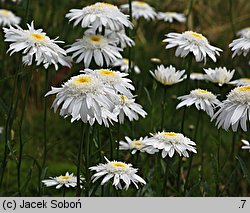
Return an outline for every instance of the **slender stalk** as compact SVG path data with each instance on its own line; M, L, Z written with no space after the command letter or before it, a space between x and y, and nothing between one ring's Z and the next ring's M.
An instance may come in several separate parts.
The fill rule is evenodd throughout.
M179 194L180 192L180 187L181 175L181 171L183 160L182 162L182 157L179 157L178 164L178 171L177 175L178 173L177 180L177 190Z
M42 168L46 167L45 166L47 154L47 99L45 96L44 101L44 109L43 126L43 140L44 138L43 143L44 148L43 155L43 159ZM44 93L45 95L48 89L48 85L49 75L47 68L45 71L45 82L44 89Z
M221 138L221 129L219 129L218 132L218 136L217 151L217 175L216 179L217 177L216 184L216 196L220 195L219 194L219 182L220 176L219 172L221 167L220 162L220 154Z
M168 166L169 168L169 163L168 159L166 159L165 166L165 171L163 183L162 194L163 197L167 196L166 195L167 188L168 176L169 170Z
M133 71L132 70L132 47L129 46L129 50L128 48L129 53L129 57L128 58L129 62L128 66L129 64L129 72ZM129 18L131 22L133 22L132 11L132 2L133 1L129 0ZM132 30L129 30L129 36L130 38L132 34Z
M90 157L89 159L90 153L90 142L89 144L90 140L90 130L89 126L88 126L86 134L87 134L86 137L86 142L85 151L86 149L85 160L86 180L85 192L85 196L88 197L89 195L89 185L90 181L89 170L89 163Z
M166 105L166 96L167 92L165 91L167 91L167 87L165 85L164 90L163 97L162 108L162 112L161 127L162 132L164 128L165 113Z
M82 121L81 128L81 139L79 144L78 153L77 169L77 182L76 197L80 197L81 195L80 179L80 171L82 159L83 144L84 142L84 124Z
M23 120L24 118L24 113L26 108L27 100L30 89L31 82L32 76L32 69L28 75L28 78L26 87L26 91L23 103L22 109L21 116L19 124L19 144L19 157L17 166L18 180L18 190L20 197L21 195L21 167L23 151L22 131Z
M117 136L118 134L117 139L117 145L116 143L117 147L116 154L116 159L119 159L119 148L120 134L120 124L118 121L117 128Z
M101 147L100 134L99 125L97 125L97 141L99 152L98 151L99 158L100 163L102 160Z
M66 187L64 185L63 189L63 193L62 196L65 197L66 193Z
M113 161L114 154L113 153L113 138L111 130L111 128L109 128L109 132L110 146L110 156Z
M187 65L187 76L185 88L185 94L187 94L189 89L190 76L192 64L192 60L193 60L192 56L189 56L189 57ZM186 113L186 106L183 111L183 115L181 125L181 133L184 133L184 128Z
M184 186L184 196L186 196L186 193L188 185L190 175L192 166L193 156L193 152L192 154L191 152L188 166L188 170L185 183ZM200 122L202 114L201 115L202 110L199 110L199 111L196 123L194 137L194 141L196 141L197 136Z

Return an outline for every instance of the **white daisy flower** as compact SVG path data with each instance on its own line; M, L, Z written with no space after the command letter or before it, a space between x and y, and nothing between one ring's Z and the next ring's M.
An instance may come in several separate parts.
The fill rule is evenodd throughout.
M118 59L113 62L112 66L115 67L120 67L120 69L123 73L124 72L128 73L129 71L129 59L125 58L121 59ZM131 62L132 70L134 70L136 74L140 74L141 72L140 68L136 65L133 64L133 62Z
M125 95L131 97L133 96L130 90L135 90L134 86L130 83L133 82L129 79L125 77L129 75L126 73L122 73L118 71L113 71L109 69L99 69L93 70L89 69L85 69L84 72L95 76L102 81L105 85L110 86L117 92Z
M192 90L189 95L186 95L178 97L179 101L180 100L182 101L177 105L176 109L178 109L184 106L186 106L188 107L194 104L197 109L200 110L206 111L206 112L211 118L214 114L214 108L220 104L221 103L216 97L213 93L206 90L200 89L194 89L196 90Z
M250 32L250 27L245 27L247 28L244 28L237 32L237 36L243 37L245 34Z
M185 75L184 77L185 70L181 70L181 71L176 70L176 68L171 65L169 67L165 67L162 65L158 66L157 65L157 69L154 72L150 71L150 72L154 78L162 84L166 86L167 85L172 85L178 83L182 81L187 77Z
M241 142L245 145L240 148L244 149L249 149L250 152L250 145L249 141L242 139Z
M81 63L79 62L83 61L85 67L89 67L90 64L93 59L98 66L104 66L104 60L107 66L108 66L118 58L122 58L121 54L118 52L123 50L122 49L116 46L116 41L111 40L101 35L97 34L98 35L91 34L87 35L84 35L82 39L78 39L75 43L72 44L70 48L65 51L68 53L74 52L73 53L72 57L73 59L77 57L76 63Z
M157 14L154 8L145 2L139 1L132 1L132 17L137 20L142 17L147 20L154 20L156 18ZM129 11L129 4L124 4L119 7L123 10Z
M8 10L4 9L0 9L0 26L4 26L2 27L6 26L17 25L20 23L21 19L22 18L17 17L14 13Z
M10 26L10 28L3 28L5 33L5 42L11 42L10 47L7 52L10 52L11 56L13 53L22 51L23 55L23 63L26 65L31 65L34 57L37 66L41 64L47 69L49 65L54 64L56 71L58 68L58 63L64 66L71 67L70 60L67 56L66 51L58 46L57 43L65 43L55 39L51 40L43 31L42 29L35 30L33 22L32 20L31 25L27 24L29 30L24 30L18 26L14 27Z
M245 86L250 85L250 78L242 78L229 82L230 84L234 84L236 86Z
M206 80L206 75L202 73L197 73L195 72L190 74L190 79L193 80Z
M163 40L163 42L167 42L168 44L165 49L168 49L173 47L177 47L175 54L175 56L185 57L191 52L194 56L196 61L199 62L204 60L205 64L207 55L215 62L216 62L216 55L220 55L219 51L223 51L222 50L214 46L210 45L206 37L205 38L202 34L191 31L186 31L182 33L170 33L166 34L167 38Z
M226 69L228 68L225 67L218 67L214 69L209 68L207 69L204 68L204 70L206 74L206 79L214 83L216 83L220 86L222 86L224 84L228 84L232 78L234 74L235 70L234 69L231 71Z
M109 87L105 86L99 79L92 75L81 74L73 77L65 83L59 88L52 87L52 90L47 93L46 96L56 94L56 97L52 105L52 109L53 107L55 113L57 109L61 105L60 115L65 117L72 116L71 122L81 119L84 123L88 123L92 126L96 120L101 126L103 122L105 126L109 126L109 122L112 123L112 121L118 122L117 117L113 112L114 106L113 100L117 97L114 90Z
M146 144L151 145L155 148L162 150L162 158L164 158L168 155L171 159L176 151L180 156L189 157L188 151L190 151L196 153L195 142L191 141L191 140L180 133L171 132L167 132L163 131L164 132L159 132L155 134L150 134L153 136L144 141Z
M241 38L236 39L232 41L233 42L229 44L229 48L230 47L232 52L233 52L232 58L236 56L237 55L241 55L242 53L244 57L245 56L248 54L250 47L250 31L248 31L243 34Z
M176 20L179 22L184 22L186 21L186 17L183 15L185 14L173 12L158 12L157 18L160 20L165 20L163 21L172 23L175 19Z
M144 119L147 114L143 109L142 106L136 103L135 104L135 99L131 98L126 97L128 96L123 95L119 95L119 100L115 105L114 113L117 114L118 114L118 119L120 124L124 123L124 117L127 116L129 120L130 121L137 120L139 119L139 115L143 117Z
M127 136L125 136L126 141L120 141L119 144L119 150L131 150L131 153L134 154L138 151L141 152L145 152L149 154L153 154L159 151L159 150L155 148L151 145L147 145L145 142L145 141L148 137L143 138L141 136L139 140L136 139L132 140Z
M247 126L246 122L249 121L250 110L250 86L242 86L234 89L227 95L227 99L223 101L220 105L220 109L215 113L212 119L213 121L216 117L217 119L216 124L218 128L222 127L223 129L228 130L231 125L233 132L237 131L238 126L240 125L243 130L243 131L247 131Z
M113 31L118 31L124 27L127 27L132 28L132 23L128 20L128 16L122 13L118 8L118 7L108 3L100 2L98 2L92 5L88 6L87 6L81 9L71 9L70 12L65 16L69 18L69 22L74 20L74 26L78 25L80 22L81 26L81 27L85 28L90 26L95 30L102 27L103 26L112 30Z
M136 174L138 170L132 167L132 164L127 164L123 162L117 161L109 161L105 156L104 158L108 162L104 164L100 163L99 165L88 168L92 171L96 171L96 172L92 177L92 182L94 182L100 178L100 177L104 176L103 181L102 179L101 185L103 185L107 182L112 178L113 178L113 187L114 185L116 189L123 189L127 190L132 182L136 187L138 190L138 186L137 183L146 184L146 183L141 177Z
M52 186L56 186L56 189L60 189L63 186L68 187L66 188L72 187L74 187L73 188L77 186L77 178L73 173L69 174L67 171L65 175L61 175L57 177L50 177L50 179L41 180L43 181L41 182L48 187ZM82 184L84 180L84 178L80 178L80 183Z

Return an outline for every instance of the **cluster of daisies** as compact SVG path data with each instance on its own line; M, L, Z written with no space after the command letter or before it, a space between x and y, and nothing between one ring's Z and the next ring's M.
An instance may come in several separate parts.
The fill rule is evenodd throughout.
M53 87L45 96L56 94L52 107L56 112L60 107L60 115L64 117L71 117L71 122L79 120L90 125L96 123L107 127L114 122L124 123L125 117L130 121L138 120L140 115L144 118L147 114L140 105L136 103L133 93L135 89L127 73L131 65L136 73L140 73L140 69L127 59L122 57L122 51L127 47L131 47L136 44L126 33L127 29L132 29L133 25L128 16L121 11L129 11L129 4L125 4L118 7L108 3L99 2L81 9L71 9L66 16L74 26L78 25L85 30L83 35L65 50L58 45L65 42L54 39L50 39L42 29L35 29L34 22L27 24L28 29L23 29L18 25L21 19L8 10L0 9L0 25L4 27L5 41L11 43L8 51L11 55L16 52L23 52L22 60L25 65L30 65L35 62L37 66L43 65L46 70L51 64L58 70L58 64L64 66L71 67L73 62L83 64L84 68L78 75L72 77L60 87ZM193 90L189 94L178 97L181 102L175 107L178 109L184 106L194 105L199 110L203 110L210 116L212 120L216 119L216 125L227 130L231 127L234 132L240 126L246 132L250 113L250 80L245 78L231 81L235 71L221 67L204 69L205 74L189 73L185 74L185 70L178 70L173 66L165 67L161 65L155 70L150 72L155 79L165 86L171 86L189 78L195 80L207 80L222 86L226 84L232 84L238 86L228 94L226 100L220 101L212 92L200 88ZM145 152L149 154L154 154L160 151L162 158L168 157L172 158L175 152L184 157L189 157L189 152L196 153L195 143L181 133L169 132L162 131L143 138L133 140L126 136L126 141L119 141L119 150L130 150L132 154L139 152ZM196 62L206 61L207 57L216 62L216 57L220 55L221 49L210 44L206 37L199 33L191 31L186 31L182 33L168 33L163 41L167 43L166 49L176 47L175 56L183 58L190 54L194 56ZM131 164L118 161L110 161L105 157L106 163L90 167L89 169L96 172L92 177L93 183L102 177L101 186L112 179L115 189L128 189L132 182L138 189L138 183L146 184L145 180L136 174L138 169L133 168ZM132 17L136 20L143 18L147 20L159 19L169 23L175 21L186 22L184 14L172 12L156 12L154 8L142 1L132 1ZM232 57L242 54L246 57L250 48L250 31L247 27L237 34L241 37L234 40L229 46L233 52ZM75 187L78 179L73 174L66 173L65 175L41 181L47 186L65 187ZM108 68L120 66L121 73ZM249 148L249 142L243 140L245 150ZM100 69L89 69L97 65ZM79 182L83 183L84 177Z

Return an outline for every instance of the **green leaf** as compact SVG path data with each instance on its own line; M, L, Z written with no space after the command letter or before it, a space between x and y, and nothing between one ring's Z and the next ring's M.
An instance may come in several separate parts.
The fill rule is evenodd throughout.
M244 175L246 178L250 186L250 175L245 163L244 162L237 154L236 158L239 162Z

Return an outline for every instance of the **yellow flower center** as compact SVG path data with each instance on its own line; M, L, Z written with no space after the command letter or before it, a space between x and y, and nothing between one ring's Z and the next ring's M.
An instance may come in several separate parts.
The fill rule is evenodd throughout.
M126 168L128 166L124 163L120 162L114 162L112 163L114 167Z
M90 35L89 38L91 41L98 43L102 40L102 37L97 35Z
M90 76L81 76L77 78L76 77L75 82L78 83L82 84L91 82L91 80L92 80Z
M112 4L103 2L99 2L91 6L94 8L99 8L97 9L104 7L117 7Z
M115 72L112 71L107 69L101 69L100 71L99 69L99 73L102 75L111 76L115 76Z
M139 6L143 6L147 5L147 3L139 1L135 1L134 4Z
M31 36L37 40L41 40L45 38L45 36L40 34L35 33L34 32Z
M243 92L249 92L250 90L250 86L242 86L244 87L240 87L239 90Z
M143 144L141 141L134 141L133 140L132 145L137 148L141 148Z
M123 95L119 95L119 97L120 101L125 102L127 101L125 100L128 100L127 96Z
M210 92L206 90L201 89L197 89L198 92L204 94L209 94Z
M177 136L177 134L173 132L167 132L163 133L164 136L168 136L173 137Z
M71 180L73 178L70 176L60 176L59 178L62 180Z
M125 58L121 60L126 64L130 63L129 62L129 60Z
M3 9L1 11L0 9L0 13L3 15L9 15L10 13L10 11Z
M200 39L203 39L204 37L202 34L194 32L192 32L191 35Z

